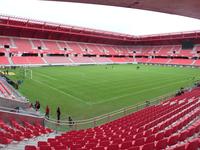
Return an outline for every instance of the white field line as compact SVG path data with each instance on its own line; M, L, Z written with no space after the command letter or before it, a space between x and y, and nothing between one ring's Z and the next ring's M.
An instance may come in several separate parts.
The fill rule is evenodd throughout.
M34 71L34 75L35 73L39 75L47 78L53 80L59 80L57 79L43 73L35 72Z
M153 87L155 83L161 82L160 81L160 79L158 80L153 81L154 84L151 83L153 82L150 80L144 83L143 83L140 85L133 87L129 86L124 88L122 88L119 90L117 91L119 92L124 91L128 89L135 89L139 87L143 87L143 84L147 85L150 86L148 85L153 85ZM165 80L167 79L161 79L164 80L166 82L166 81L173 82L175 81L170 79ZM142 79L140 80L136 80L139 81L144 80ZM164 84L165 84L165 83L161 83ZM117 86L116 89L118 88ZM156 86L156 85L155 84L155 86Z
M182 81L174 82L173 83L165 84L164 85L152 88L150 88L138 91L138 92L131 93L118 96L107 99L106 100L93 103L92 102L93 106L95 104L100 104L111 101L121 98L128 96L129 96L141 93L148 91L151 91L152 90L164 88L170 85L173 85L179 83L187 81L185 80Z
M38 83L46 86L60 93L68 96L78 101L87 105L92 105L92 104L81 99L77 97L63 91L56 88L54 88L54 87L44 83L37 80L31 79L34 81Z
M103 101L95 102L87 102L77 97L63 91L53 87L49 85L36 80L33 80L40 83L41 84L48 86L48 87L53 89L63 94L71 97L79 101L88 105L93 105L100 104L111 101L115 100L119 98L122 98L128 96L137 94L152 90L153 89L158 89L162 87L164 88L165 87L169 85L172 85L176 83L180 83L185 81L185 80L177 82L169 83L170 84L165 84L162 86L151 88L146 89L138 91L139 92L131 93L127 94L114 97L107 99ZM47 78L54 80L59 80L53 77L51 77L42 73L36 72L38 74ZM169 74L167 73L158 73L161 74ZM152 84L147 84L150 85ZM171 74L173 74L172 72Z

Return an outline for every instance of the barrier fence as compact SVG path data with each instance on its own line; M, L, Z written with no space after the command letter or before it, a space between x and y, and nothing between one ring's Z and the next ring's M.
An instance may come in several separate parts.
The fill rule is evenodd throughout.
M75 130L79 130L88 128L92 128L98 126L112 121L128 115L142 109L146 107L152 106L158 104L163 101L171 97L175 96L176 92L172 92L174 93L169 93L165 95L160 96L152 100L146 101L146 102L131 106L120 109L109 113L105 114L92 118L84 120L81 120L70 122L67 120L61 120L58 122L57 120L53 119L46 119L45 117L44 123L46 126L57 131L64 131Z

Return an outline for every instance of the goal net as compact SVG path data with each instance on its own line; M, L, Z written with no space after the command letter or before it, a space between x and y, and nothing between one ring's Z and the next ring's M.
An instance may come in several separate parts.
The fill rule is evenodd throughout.
M24 77L30 79L32 79L32 70L30 69L25 68L24 71Z

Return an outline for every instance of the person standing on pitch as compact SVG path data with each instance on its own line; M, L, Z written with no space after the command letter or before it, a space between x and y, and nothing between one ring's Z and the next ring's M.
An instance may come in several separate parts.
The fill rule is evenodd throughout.
M69 116L68 120L70 128L73 124L73 121L71 117Z
M57 122L61 121L60 120L61 111L60 113L60 107L58 107L57 110Z
M48 119L49 119L49 113L50 111L48 105L46 107L45 117Z

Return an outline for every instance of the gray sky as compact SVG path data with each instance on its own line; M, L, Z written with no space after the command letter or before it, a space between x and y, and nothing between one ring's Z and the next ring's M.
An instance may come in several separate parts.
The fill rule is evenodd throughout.
M46 1L30 0L0 0L0 14L4 14L9 15L45 21L48 21L70 25L74 25L84 27L88 27L90 28L116 32L135 35L143 35L174 32L187 31L200 30L200 20L186 17L179 16L140 10L125 8L106 6L86 4L71 3L59 2Z

